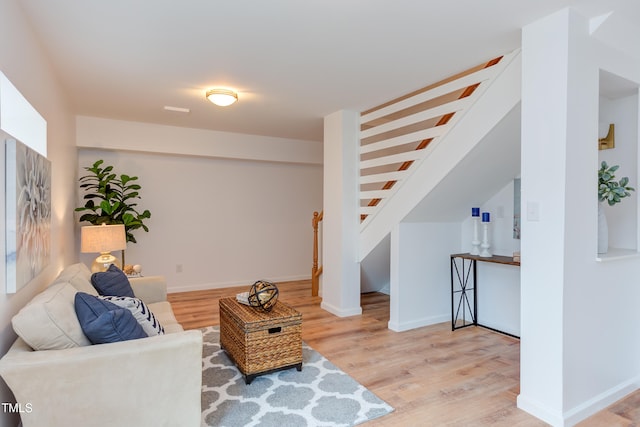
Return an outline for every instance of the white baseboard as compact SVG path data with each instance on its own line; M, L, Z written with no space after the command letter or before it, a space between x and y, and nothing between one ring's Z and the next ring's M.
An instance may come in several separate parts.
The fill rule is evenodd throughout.
M321 308L339 317L348 317L362 314L362 309L360 306L356 307L348 308L345 309L336 307L323 301L321 304Z
M547 423L555 427L563 427L563 418L561 414L548 408L540 402L529 398L520 393L517 397L517 407L522 410Z
M521 335L519 325L512 325L503 323L495 322L490 322L492 321L486 322L479 318L478 323L486 327L495 329L495 330L504 332L518 337Z
M450 322L450 314L441 314L443 315L432 316L415 320L408 322L394 322L390 320L388 323L388 328L396 332L401 332L422 327L445 322Z
M245 286L247 291L256 280L250 280L246 281L235 281L225 282L207 283L177 286L172 286L167 289L168 293L174 293L196 291L216 289L231 287L238 287ZM311 276L306 275L302 276L286 276L274 278L264 278L264 280L268 280L277 284L290 281L311 280Z
M557 411L551 410L543 404L527 397L522 394L518 395L517 400L517 407L527 412L554 427L571 427L602 410L640 388L640 376L619 384L567 411L561 414Z
M639 389L640 381L640 376L619 384L604 392L565 412L564 416L565 420L564 427L568 427L572 426L607 407L631 393Z
M390 296L390 285L388 284L384 286L384 287L377 291L378 292L385 294Z

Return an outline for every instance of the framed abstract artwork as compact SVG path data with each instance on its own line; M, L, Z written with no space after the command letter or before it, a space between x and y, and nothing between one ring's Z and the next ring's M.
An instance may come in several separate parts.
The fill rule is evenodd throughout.
M6 293L14 293L31 281L48 265L50 257L51 201L51 163L43 156L15 139L6 139L5 144L5 179L6 257Z

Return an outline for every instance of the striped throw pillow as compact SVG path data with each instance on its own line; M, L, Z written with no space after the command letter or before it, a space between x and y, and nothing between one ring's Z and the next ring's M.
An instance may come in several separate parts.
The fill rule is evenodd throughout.
M108 296L99 296L99 298L110 302L120 307L128 309L132 313L134 317L148 336L154 336L164 334L164 329L151 311L144 302L137 298L130 297Z

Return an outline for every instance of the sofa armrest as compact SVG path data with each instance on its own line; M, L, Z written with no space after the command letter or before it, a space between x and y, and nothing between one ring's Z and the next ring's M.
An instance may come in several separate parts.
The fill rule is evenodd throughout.
M80 426L89 425L97 427L126 426L154 427L159 426L176 426L199 427L201 414L202 348L202 334L198 329L129 341L59 350L33 351L19 338L0 362L0 374L13 392L17 402L29 410L21 413L23 427L34 427L47 425L64 426Z
M135 296L147 304L165 301L167 300L167 285L164 276L147 276L143 277L130 278L129 281L132 287Z

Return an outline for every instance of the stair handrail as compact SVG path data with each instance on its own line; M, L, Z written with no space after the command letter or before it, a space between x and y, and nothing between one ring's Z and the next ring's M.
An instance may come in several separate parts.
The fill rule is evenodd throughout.
M322 273L323 267L318 265L318 232L319 224L323 219L323 211L314 211L312 220L313 234L313 259L311 276L312 286L312 296L318 296L319 290L319 278Z

